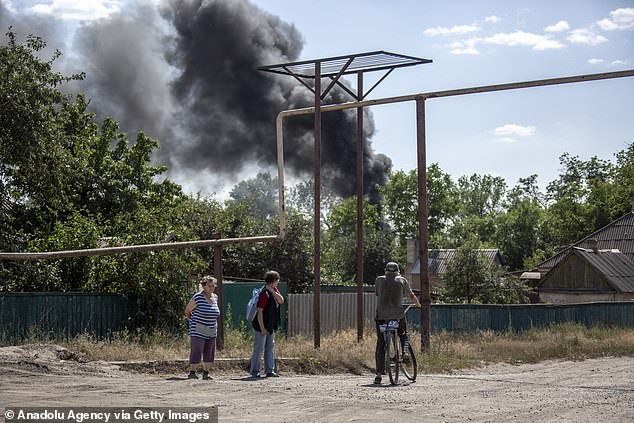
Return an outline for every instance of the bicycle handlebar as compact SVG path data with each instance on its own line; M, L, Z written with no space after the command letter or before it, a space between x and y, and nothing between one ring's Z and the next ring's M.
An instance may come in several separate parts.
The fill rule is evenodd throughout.
M406 313L412 308L419 308L421 307L416 307L413 303L409 303L407 304L402 304L403 307L405 307L404 313Z

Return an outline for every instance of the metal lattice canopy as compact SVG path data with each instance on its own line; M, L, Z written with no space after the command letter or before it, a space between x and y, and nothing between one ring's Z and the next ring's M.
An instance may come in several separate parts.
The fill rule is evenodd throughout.
M303 61L285 63L258 67L258 70L279 74L293 76L310 90L314 92L313 88L304 81L304 79L314 79L318 64L320 76L326 78L330 78L332 82L321 95L323 99L334 84L338 84L356 99L361 100L392 72L395 68L431 63L432 60L383 51L369 52ZM344 75L378 71L387 71L375 85L366 93L353 93L349 89L339 82L339 78Z

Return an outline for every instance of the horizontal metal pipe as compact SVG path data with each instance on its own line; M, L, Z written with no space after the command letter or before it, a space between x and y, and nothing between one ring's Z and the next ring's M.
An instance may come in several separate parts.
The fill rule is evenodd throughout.
M533 87L555 85L609 79L628 77L634 76L634 69L621 71L564 77L518 82L448 90L427 92L400 96L331 105L321 105L321 111L324 112L387 104L411 101L422 99L436 98L480 93ZM283 111L278 114L278 120L291 116L305 115L314 113L314 107L303 108Z
M243 243L248 243L271 242L279 240L279 236L274 235L272 236L265 236L238 238L233 238L202 240L154 244L114 247L96 248L91 249L48 252L16 253L0 253L0 260L5 261L32 261L46 259L56 259L117 254L167 250L186 248L193 248Z

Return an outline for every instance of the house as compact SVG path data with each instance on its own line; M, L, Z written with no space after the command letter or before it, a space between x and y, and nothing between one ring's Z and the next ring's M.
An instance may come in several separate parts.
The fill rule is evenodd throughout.
M431 249L428 253L428 271L430 287L430 291L437 292L442 283L443 275L445 274L448 265L455 256L457 251L456 249ZM410 283L412 289L420 289L420 260L418 254L418 241L409 239L407 242L407 261L405 271L405 276ZM503 267L504 261L498 249L479 249L478 252L489 262L491 266Z
M617 249L609 249L599 250L594 244L589 248L572 247L560 260L541 280L538 288L540 301L556 304L607 301L634 301L634 262Z
M611 250L615 249L620 251L627 258L634 262L634 210L617 219L604 227L582 239L541 263L536 268L531 270L531 272L539 272L542 278L552 269L569 255L573 251L574 247L578 247L588 249Z

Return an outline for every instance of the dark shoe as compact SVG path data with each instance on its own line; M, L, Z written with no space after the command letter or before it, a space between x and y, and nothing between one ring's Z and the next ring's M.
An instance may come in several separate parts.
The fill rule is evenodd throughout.
M205 380L212 380L214 379L210 376L208 371L203 371L203 374L202 379Z
M382 380L382 379L381 375L376 375L375 379L374 380L374 384L381 384Z
M195 371L190 371L190 373L188 375L188 379L198 379L198 378Z
M279 377L280 375L274 372L270 372L272 373L267 373L266 376L267 378L272 377Z
M259 379L260 377L259 373L251 373L250 376L250 378L255 379Z

